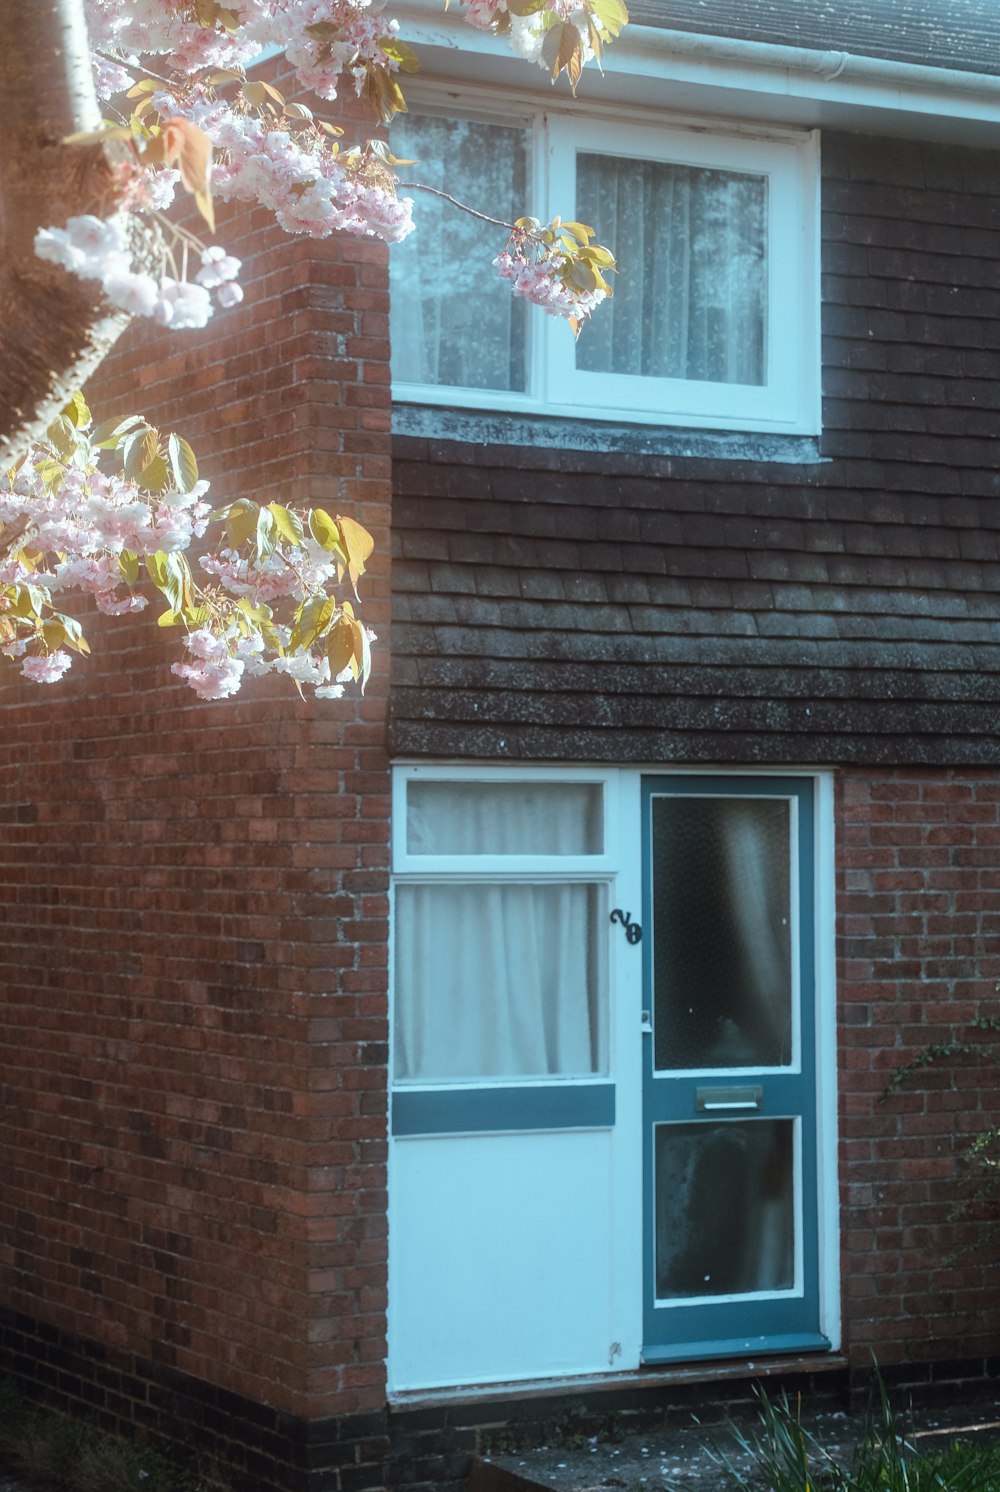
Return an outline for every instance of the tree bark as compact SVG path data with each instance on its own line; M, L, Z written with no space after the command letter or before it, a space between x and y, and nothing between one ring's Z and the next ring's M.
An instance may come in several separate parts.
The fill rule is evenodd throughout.
M0 471L9 467L102 361L130 319L109 307L98 287L34 256L33 239L39 227L63 226L69 216L90 211L105 217L118 199L114 170L103 145L65 145L66 136L98 126L101 117L93 87L82 0L0 0L0 97L5 138L0 160Z

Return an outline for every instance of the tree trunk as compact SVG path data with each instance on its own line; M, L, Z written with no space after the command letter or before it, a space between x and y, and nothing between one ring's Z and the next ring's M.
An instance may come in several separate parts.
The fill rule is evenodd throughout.
M5 127L0 169L0 471L10 466L103 360L130 318L108 306L98 287L34 256L33 239L39 227L63 226L69 216L90 211L106 217L117 199L113 170L104 146L63 144L68 135L97 127L101 118L93 88L82 0L0 0L0 96Z

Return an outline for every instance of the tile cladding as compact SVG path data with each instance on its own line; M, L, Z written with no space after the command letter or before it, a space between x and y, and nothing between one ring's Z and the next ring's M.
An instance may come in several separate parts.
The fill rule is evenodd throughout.
M842 135L823 139L824 430L818 462L805 465L542 450L397 437L394 446L394 666L390 747L398 754L514 759L657 761L996 763L1000 670L1000 301L995 282L1000 243L1000 164L991 154Z

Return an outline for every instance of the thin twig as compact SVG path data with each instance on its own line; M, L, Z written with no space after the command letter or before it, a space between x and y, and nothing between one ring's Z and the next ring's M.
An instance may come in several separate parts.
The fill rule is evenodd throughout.
M519 231L514 224L492 217L470 207L444 191L419 182L401 181L396 183L398 189L423 191L441 198L460 210L483 222L514 232Z

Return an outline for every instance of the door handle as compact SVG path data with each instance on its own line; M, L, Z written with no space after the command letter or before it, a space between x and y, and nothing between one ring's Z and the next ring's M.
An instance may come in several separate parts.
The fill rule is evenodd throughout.
M761 1108L763 1099L763 1090L761 1085L725 1088L697 1088L696 1093L696 1110L700 1112L743 1111L757 1110Z

